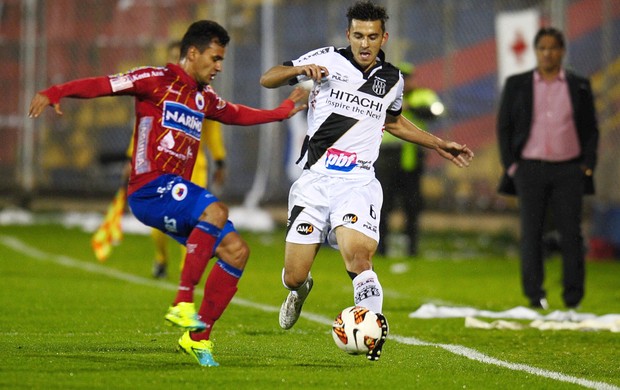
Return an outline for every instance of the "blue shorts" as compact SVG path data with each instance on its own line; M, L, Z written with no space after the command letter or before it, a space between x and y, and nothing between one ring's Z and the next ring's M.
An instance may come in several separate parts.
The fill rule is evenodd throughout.
M202 213L206 207L219 200L207 190L179 176L168 174L157 178L143 186L128 197L128 203L134 216L144 224L162 231L185 246L187 238L197 224ZM236 231L231 221L228 219L214 247L219 245L221 241L228 233Z

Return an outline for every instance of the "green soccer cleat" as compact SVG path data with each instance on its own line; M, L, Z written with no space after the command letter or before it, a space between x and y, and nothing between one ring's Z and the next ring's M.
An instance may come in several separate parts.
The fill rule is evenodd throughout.
M214 346L213 341L207 340L195 341L191 339L189 331L186 331L178 341L179 349L180 350L194 357L201 366L210 367L216 367L220 365L214 359L212 354Z
M206 324L200 320L193 303L189 302L181 302L174 306L170 306L164 318L171 324L191 331L202 331L206 329Z

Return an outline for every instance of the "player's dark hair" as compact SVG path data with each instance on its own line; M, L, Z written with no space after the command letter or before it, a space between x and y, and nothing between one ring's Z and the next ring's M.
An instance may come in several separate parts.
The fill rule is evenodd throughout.
M228 33L224 28L215 21L207 20L201 20L191 24L182 39L180 53L181 58L185 57L190 47L192 46L196 47L201 54L211 43L214 42L222 46L226 46L230 40Z
M559 29L552 27L542 27L537 33L534 39L534 47L536 47L538 43L543 36L552 36L557 42L561 48L565 48L565 42L563 34Z
M382 31L385 32L385 24L389 17L387 13L385 8L377 5L369 1L359 1L349 8L346 15L348 20L348 25L350 29L353 20L369 21L373 21L380 20L381 24Z

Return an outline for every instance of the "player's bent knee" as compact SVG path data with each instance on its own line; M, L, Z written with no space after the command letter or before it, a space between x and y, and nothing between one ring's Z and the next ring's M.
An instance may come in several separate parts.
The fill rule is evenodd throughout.
M306 280L309 275L302 273L287 272L286 269L283 274L283 282L285 286L290 289L296 289L300 287Z
M236 233L228 234L216 250L217 257L234 267L240 269L244 269L250 254L250 249L246 242Z
M228 219L229 214L228 207L223 203L218 201L213 203L206 207L200 217L200 220L208 222L219 227L223 227Z

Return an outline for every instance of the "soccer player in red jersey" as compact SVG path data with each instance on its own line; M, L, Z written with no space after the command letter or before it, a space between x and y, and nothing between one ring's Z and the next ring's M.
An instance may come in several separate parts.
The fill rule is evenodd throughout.
M130 95L135 97L136 121L133 138L132 168L128 184L128 203L135 216L146 225L160 229L188 247L176 297L165 317L169 322L187 330L179 340L179 346L204 366L218 366L212 355L213 344L209 339L213 325L225 310L237 290L237 284L249 257L249 248L228 219L228 208L207 190L192 183L190 179L198 151L203 120L207 118L229 125L253 125L283 120L306 108L305 104L295 105L307 98L307 93L298 87L275 109L263 110L225 101L208 85L221 70L229 37L227 31L215 21L201 20L190 25L181 42L181 60L178 65L169 63L164 67L141 67L122 74L80 79L53 86L36 94L30 103L29 116L37 118L47 106L52 106L57 114L62 115L59 102L62 97L93 98L104 96ZM218 260L206 279L202 303L197 313L193 302L194 288L199 282L210 258L216 255Z

